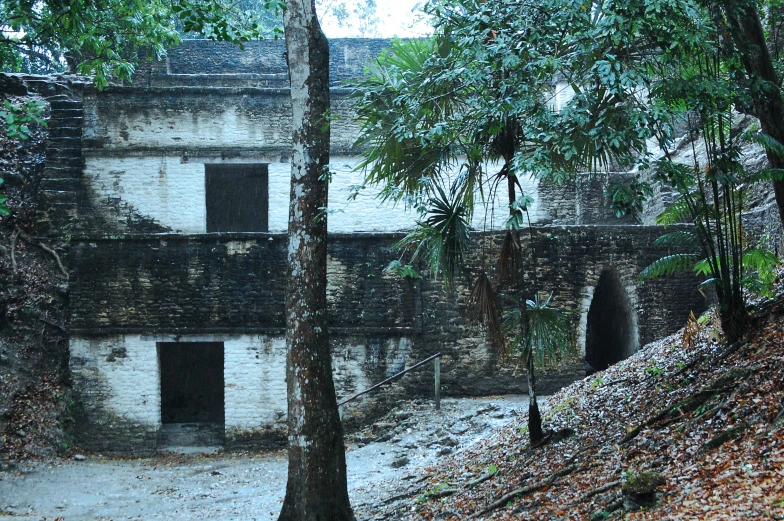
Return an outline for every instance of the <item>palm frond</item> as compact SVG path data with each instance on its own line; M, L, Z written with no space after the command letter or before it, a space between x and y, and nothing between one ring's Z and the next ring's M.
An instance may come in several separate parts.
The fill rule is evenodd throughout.
M434 189L437 195L429 200L429 209L426 220L417 222L415 228L394 246L399 249L414 249L412 260L418 258L424 258L429 271L435 276L442 275L446 284L452 287L455 275L463 264L464 255L467 250L470 231L468 220L469 213L458 194L453 194L450 198L440 186L436 185Z
M502 325L500 320L498 300L492 285L487 275L483 270L476 279L470 296L468 302L467 310L469 320L473 323L483 325L486 329L492 344L500 350L503 359L506 355L506 343Z
M778 265L778 259L774 252L766 248L759 247L745 252L742 256L742 265L745 269L758 271L769 270Z
M517 331L511 345L525 362L531 355L538 364L559 356L574 353L576 349L573 336L573 330L570 318L570 313L562 309L549 306L551 296L543 299L537 295L534 299L526 301L526 310L527 324L525 337L521 334L519 308L509 312L504 317L504 328L508 331Z
M659 237L654 241L654 245L659 246L665 246L677 248L680 247L691 247L695 248L700 246L698 237L693 233L685 231L675 231L663 235Z
M780 157L784 157L784 145L771 136L761 131L757 130L757 131L748 130L743 133L743 138L747 141L758 144L766 148L766 150L771 151L776 155Z
M461 108L463 101L460 97L448 95L455 87L448 80L434 81L433 71L425 72L428 61L436 51L436 43L433 39L417 40L396 41L389 51L368 67L370 75L354 86L354 108L361 127L360 136L353 146L361 152L362 158L356 169L365 171L365 184L382 186L381 199L397 202L412 197L426 197L432 184L445 178L447 173L456 163L455 143L460 141L461 135L448 123Z
M690 166L670 161L659 161L654 172L654 177L663 183L668 184L675 188L680 192L691 190L697 183L697 174L694 168Z
M746 174L743 179L744 183L753 184L760 182L777 181L784 180L784 169L779 169L771 168L769 169L764 169L757 172Z
M500 277L506 280L512 280L517 271L517 259L521 248L514 235L511 230L507 230L504 238L496 265Z
M703 276L709 276L711 277L715 275L714 268L709 259L705 258L700 260L694 264L694 270L695 274ZM718 266L718 271L721 272L721 258L715 258L714 261L716 266ZM723 282L720 277L716 277L716 284Z
M697 260L697 255L684 253L665 256L655 261L645 268L638 276L638 280L645 280L663 276L670 276L676 273L684 271L693 268Z

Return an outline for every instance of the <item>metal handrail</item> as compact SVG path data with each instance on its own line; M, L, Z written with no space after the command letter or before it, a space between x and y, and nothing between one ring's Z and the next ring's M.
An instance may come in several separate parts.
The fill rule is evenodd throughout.
M440 410L440 361L441 353L437 353L398 373L369 388L346 399L338 403L339 407L354 400L359 397L387 384L430 361L435 359L436 381L435 398L436 396L436 410Z

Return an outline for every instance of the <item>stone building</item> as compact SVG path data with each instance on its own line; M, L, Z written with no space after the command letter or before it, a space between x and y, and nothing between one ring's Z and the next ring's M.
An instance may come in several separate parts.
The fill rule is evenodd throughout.
M165 60L140 67L133 84L98 91L86 84L55 85L29 80L29 89L54 93L47 168L40 192L41 234L67 238L70 244L71 369L80 407L79 428L84 445L96 451L146 453L179 440L181 424L197 425L195 443L219 443L231 448L282 443L286 412L283 302L290 165L290 109L283 41L249 43L244 52L228 45L192 40L171 51ZM384 40L331 40L332 142L329 230L329 313L336 385L342 399L435 353L441 352L444 393L458 395L525 392L525 379L512 364L503 364L483 333L462 318L469 288L480 271L494 272L493 259L503 237L503 218L474 221L476 249L454 292L447 294L438 280L402 278L383 269L399 255L392 246L417 217L403 208L382 205L370 188L351 201L348 196L364 180L353 145L358 131L346 82L363 74L363 66L390 43ZM534 195L534 230L524 245L529 278L533 272L556 304L573 310L578 356L548 370L541 383L545 392L584 375L583 357L600 366L620 360L655 338L682 326L690 310L705 306L690 276L639 284L635 275L664 251L651 245L661 229L617 220L608 209L603 190L609 176L585 174L566 186L541 186L532 178L525 190ZM432 369L405 378L384 394L367 396L343 409L345 421L358 421L396 399L432 393ZM491 217L507 213L499 200Z

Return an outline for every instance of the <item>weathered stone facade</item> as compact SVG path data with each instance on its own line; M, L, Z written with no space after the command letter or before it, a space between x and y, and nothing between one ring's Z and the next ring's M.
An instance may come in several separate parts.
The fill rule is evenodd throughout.
M160 349L172 342L209 342L223 345L223 438L227 447L246 447L280 443L285 425L285 357L283 309L287 212L289 194L290 110L282 42L252 42L244 52L226 45L190 40L164 60L141 67L133 85L112 87L100 92L85 84L75 84L49 133L69 139L61 163L53 163L40 190L41 234L70 238L71 371L80 406L80 437L87 448L110 452L152 453L161 443L162 421ZM447 294L439 280L401 278L383 270L399 254L391 248L417 217L404 208L381 205L371 187L349 202L353 187L363 182L353 144L358 131L344 81L356 77L388 40L332 40L333 107L330 206L329 316L337 391L342 399L434 353L442 352L442 383L445 394L485 394L526 391L524 376L511 364L502 365L497 350L463 316L472 281L484 269L491 277L507 211L499 199L487 222L477 219L474 251L455 289ZM591 325L593 295L599 292L605 305L622 314L615 324L624 331L618 353L626 356L645 343L680 327L690 311L705 306L690 276L639 284L634 277L665 250L651 246L661 229L616 220L607 206L603 188L612 175L588 175L566 186L542 186L532 178L524 189L535 198L533 236L522 235L526 276L544 292L553 294L553 303L573 310L578 355L546 370L540 382L544 393L585 374L586 331L604 326ZM206 172L210 165L262 165L267 194L267 231L214 233L210 229ZM402 379L381 395L368 395L344 408L344 420L355 423L395 399L432 393L432 367Z

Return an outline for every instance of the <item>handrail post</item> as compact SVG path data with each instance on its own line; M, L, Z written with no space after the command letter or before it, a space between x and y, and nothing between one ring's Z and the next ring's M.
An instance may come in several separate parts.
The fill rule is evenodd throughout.
M440 357L436 357L434 361L435 367L435 410L439 412L441 408L440 397L440 362Z

